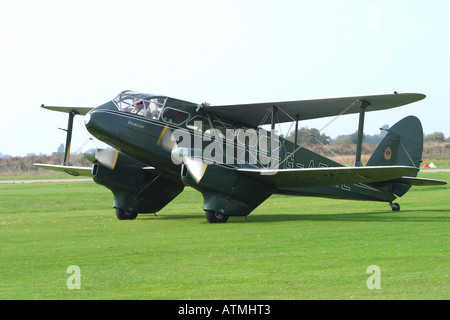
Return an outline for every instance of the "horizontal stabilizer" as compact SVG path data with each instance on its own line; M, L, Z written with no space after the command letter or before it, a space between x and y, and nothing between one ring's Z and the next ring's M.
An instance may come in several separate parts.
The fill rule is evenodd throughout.
M53 106L47 106L41 105L41 107L49 110L67 113L72 112L77 115L86 115L89 111L93 109L94 108L84 107L73 107Z
M348 167L314 168L288 169L281 170L261 169L237 169L242 174L277 188L296 187L310 187L345 184L366 183L395 180L406 176L415 175L419 170L418 168L405 166L374 166L372 167Z
M90 167L66 166L62 165L54 165L44 164L34 163L33 165L41 168L46 169L63 172L75 176L86 176L91 177L91 174L92 168Z
M394 182L402 183L411 185L416 186L430 186L445 185L448 183L447 182L439 180L422 178L412 177L403 177L399 179L396 179Z

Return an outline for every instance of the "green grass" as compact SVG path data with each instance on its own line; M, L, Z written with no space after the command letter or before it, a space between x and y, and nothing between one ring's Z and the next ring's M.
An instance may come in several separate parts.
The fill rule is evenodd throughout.
M281 196L272 196L248 217L248 222L242 217L231 217L226 224L211 225L207 223L202 210L202 195L189 187L156 216L140 215L135 221L118 221L112 209L112 194L106 189L92 182L60 183L0 184L0 299L449 299L450 242L449 237L450 215L449 186L414 188L399 201L402 207L400 212L394 214L386 203L379 203ZM381 273L381 290L369 290L365 284L369 276L366 271L370 265L379 265ZM66 271L71 264L81 268L81 290L69 290L65 282L70 275ZM450 181L450 173L422 173L420 176Z
M63 172L59 172L42 169L37 170L39 171L33 172L16 172L11 174L0 171L0 181L15 181L20 180L18 181L27 180L42 180L65 179L85 179L88 177L82 176L72 176L67 174Z

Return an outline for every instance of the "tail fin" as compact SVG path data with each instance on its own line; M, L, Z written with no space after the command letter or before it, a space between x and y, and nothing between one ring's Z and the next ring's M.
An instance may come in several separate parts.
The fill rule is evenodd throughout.
M392 128L388 129L388 133L378 146L369 160L366 166L384 166L397 165L412 166L419 168L420 163L422 162L423 140L423 130L419 119L414 116L409 116L397 122Z
M414 116L408 116L398 122L388 130L388 133L378 146L369 160L366 166L386 166L399 165L419 167L422 161L423 141L423 130L420 120ZM401 196L407 192L411 186L411 184L398 183L393 183L392 190L397 196ZM414 174L413 178L418 174Z

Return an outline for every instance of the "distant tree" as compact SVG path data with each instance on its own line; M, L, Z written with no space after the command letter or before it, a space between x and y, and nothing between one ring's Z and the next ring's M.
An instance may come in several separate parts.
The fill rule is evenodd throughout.
M335 144L357 144L358 133L356 130L354 133L347 135L339 135L334 141ZM386 134L385 130L383 134L383 132L379 134L371 135L364 134L363 137L363 143L366 144L379 144Z
M298 130L297 135L297 140L300 145L307 144L322 144L326 145L330 144L331 138L327 135L323 133L321 134L319 130L315 128L313 128L309 129L303 127ZM291 132L287 137L287 139L293 142L295 141L295 132Z
M433 134L427 135L425 137L425 141L438 142L443 142L445 141L445 137L443 133L441 132L434 132Z
M12 156L10 155L4 154L0 152L0 158L12 158Z
M348 139L348 142L352 144L357 144L358 136L358 132L356 131L350 135Z
M62 154L64 153L65 149L64 145L62 142L61 144L59 147L58 146L57 153Z

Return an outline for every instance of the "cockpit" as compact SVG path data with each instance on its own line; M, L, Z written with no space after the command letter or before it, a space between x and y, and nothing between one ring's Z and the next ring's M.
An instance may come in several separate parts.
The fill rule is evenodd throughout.
M162 110L167 100L167 97L161 96L152 95L128 90L121 93L115 98L112 101L118 108L121 111L133 114L141 115L148 118L155 119L159 119Z

